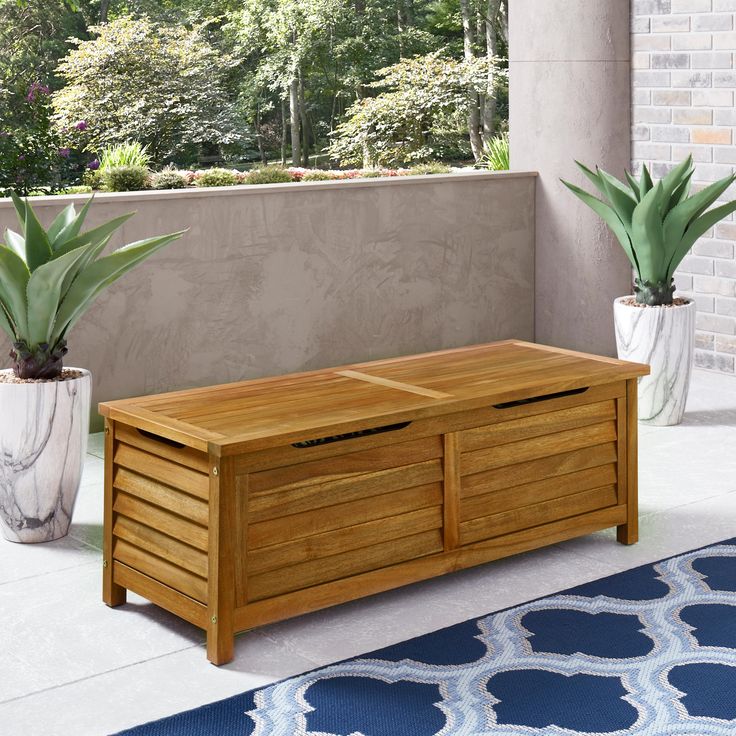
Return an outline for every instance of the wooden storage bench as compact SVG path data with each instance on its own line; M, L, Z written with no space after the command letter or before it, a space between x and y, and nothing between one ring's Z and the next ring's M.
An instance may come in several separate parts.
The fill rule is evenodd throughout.
M123 604L128 588L207 631L208 658L219 665L232 659L235 632L616 525L620 542L630 544L637 540L637 377L648 373L647 366L516 341L503 342L286 376L103 403L99 409L106 419L105 463L104 601L111 606Z

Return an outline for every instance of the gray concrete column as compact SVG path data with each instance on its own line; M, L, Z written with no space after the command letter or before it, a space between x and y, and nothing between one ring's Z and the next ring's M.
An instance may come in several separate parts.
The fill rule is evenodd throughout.
M573 158L621 176L630 163L630 40L628 0L510 0L510 128L512 169L539 171L536 199L535 327L537 342L610 355L615 353L611 302L616 296L631 293L631 271L620 246L599 219L558 181L561 177L582 185L587 183L574 165Z

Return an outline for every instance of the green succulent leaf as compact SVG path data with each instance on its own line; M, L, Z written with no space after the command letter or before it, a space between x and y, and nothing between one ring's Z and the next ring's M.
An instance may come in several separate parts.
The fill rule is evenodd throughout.
M645 163L644 165L643 163L640 184L640 200L654 187L653 182L649 171Z
M102 290L125 274L141 261L174 240L180 238L184 231L156 237L133 243L91 263L73 282L60 306L52 338L54 343L65 336L66 332L71 328Z
M630 172L625 171L625 175L630 188L633 195L637 202L640 201L640 191L639 182L634 178Z
M51 258L52 252L49 240L46 232L38 220L32 208L26 203L24 206L25 215L24 230L23 234L25 242L25 262L32 273L36 268L45 263ZM16 210L20 213L20 206L21 200L14 192L10 192L15 202L17 199Z
M15 341L17 338L17 334L4 305L0 300L0 328L7 334L11 341Z
M53 245L60 234L65 228L75 220L76 216L76 212L73 204L70 204L58 214L52 223L48 230L48 237L53 249Z
M601 194L608 196L599 175L601 171L594 172L589 168L579 161L575 160L576 164L587 178L591 181Z
M656 186L649 190L634 210L632 218L632 240L639 265L639 277L645 281L658 282L665 257L665 240L660 212L663 195L663 188L660 181Z
M17 337L27 334L27 320L28 316L26 296L26 288L30 275L28 268L23 260L11 249L3 245L0 248L0 299L15 328L15 333Z
M561 180L564 185L574 194L604 220L616 237L623 248L633 267L638 271L639 267L628 232L615 210L607 204L603 202L579 187L566 181Z
M661 181L663 192L663 200L669 203L670 199L675 191L689 172L692 173L692 156L688 156L685 160L673 168Z
M6 229L5 234L5 244L12 249L19 257L25 261L26 252L25 243L23 236L9 229Z
M85 221L89 209L93 201L94 197L86 201L80 212L76 215L72 221L68 222L65 226L52 241L52 250L57 251L70 240L78 236Z
M74 271L75 267L86 252L86 248L79 248L38 267L31 275L26 288L28 311L28 344L33 345L51 342L52 332L63 293L63 287L67 276Z
M132 217L135 213L127 213L97 227L69 239L59 246L54 256L56 258L70 251L90 243L98 243L109 238L109 236L122 226L126 221Z
M599 171L605 190L611 205L616 212L628 233L631 234L631 225L633 212L638 203L631 195L628 191L624 192L620 183L612 176L601 170Z
M681 240L673 250L668 266L667 275L670 279L681 262L698 239L713 226L732 213L736 210L736 201L733 201L707 211L701 215L690 224Z
M691 222L708 209L733 182L736 176L732 175L712 184L676 205L667 215L664 221L664 232L666 241L670 246L671 251L677 248Z
M13 202L20 228L23 231L25 227L26 213L26 202L22 199L11 189L10 194Z
M669 204L667 208L667 214L677 205L686 199L690 192L690 183L694 170L690 170L673 192L670 198Z

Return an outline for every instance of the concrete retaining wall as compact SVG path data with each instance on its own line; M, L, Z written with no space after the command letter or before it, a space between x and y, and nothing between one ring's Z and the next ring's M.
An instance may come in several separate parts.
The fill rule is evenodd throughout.
M534 337L534 173L475 173L411 178L236 187L220 189L97 195L88 221L93 225L128 211L138 210L115 245L187 227L188 234L129 274L103 294L70 334L67 364L86 367L93 372L93 402L501 339ZM46 225L63 204L86 197L39 197L32 202ZM0 199L0 231L15 224L11 202ZM4 357L9 347L3 337L0 348Z

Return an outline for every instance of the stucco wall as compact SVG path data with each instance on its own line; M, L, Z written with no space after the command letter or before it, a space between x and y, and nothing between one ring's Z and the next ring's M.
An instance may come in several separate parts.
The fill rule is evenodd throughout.
M536 257L536 338L541 342L597 353L616 354L611 303L615 297L631 292L631 271L626 257L610 232L596 215L570 193L559 181L560 176L583 186L589 184L574 165L574 158L622 176L630 161L630 98L629 3L625 0L513 0L509 4L510 132L512 168L520 170L531 169L539 172L536 200L537 222Z
M476 174L266 186L177 192L98 195L88 220L92 225L135 209L137 214L121 232L126 242L187 227L187 235L150 259L104 293L70 334L67 364L91 368L94 384L93 401L117 398L508 338L534 338L534 174ZM35 198L32 203L45 223L66 203L86 197ZM12 208L8 200L0 200L0 231L15 226ZM5 357L9 346L3 340L0 352Z

